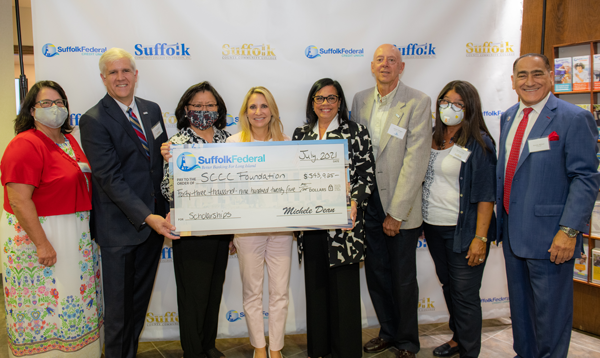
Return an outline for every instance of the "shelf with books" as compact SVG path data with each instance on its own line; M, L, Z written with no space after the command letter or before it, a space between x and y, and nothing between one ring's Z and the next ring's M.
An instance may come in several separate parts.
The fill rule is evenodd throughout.
M557 96L566 101L580 106L593 113L600 128L600 99L597 97L600 92L600 40L575 43L562 44L553 46L553 57L550 64L554 66L555 83L553 93Z

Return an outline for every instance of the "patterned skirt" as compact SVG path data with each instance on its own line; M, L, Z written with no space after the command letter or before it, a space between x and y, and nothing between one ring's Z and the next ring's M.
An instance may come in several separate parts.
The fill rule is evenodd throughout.
M100 331L103 321L102 293L100 259L98 247L91 239L89 227L89 211L56 216L38 217L49 241L57 254L57 263L50 267L39 265L35 246L21 226L14 215L4 211L0 220L0 243L2 250L3 283L9 352L11 356L20 357L34 354L38 357L101 357Z

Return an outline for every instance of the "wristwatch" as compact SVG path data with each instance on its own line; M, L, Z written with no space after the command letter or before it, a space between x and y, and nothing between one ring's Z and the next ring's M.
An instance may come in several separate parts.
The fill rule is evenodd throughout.
M575 238L579 232L578 230L564 226L560 226L560 230L564 232L565 234L571 238Z
M485 237L480 236L476 235L475 234L475 238L477 238L481 240L482 242L487 243L487 238Z

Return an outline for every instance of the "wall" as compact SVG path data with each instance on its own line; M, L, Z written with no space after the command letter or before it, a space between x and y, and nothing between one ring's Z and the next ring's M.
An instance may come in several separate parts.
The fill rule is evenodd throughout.
M600 22L598 18L600 11L600 1L594 0L547 0L546 17L545 47L544 54L550 58L553 58L552 46L562 44L573 43L587 41L600 40ZM523 0L523 18L521 48L521 54L533 52L540 52L541 46L541 41L543 5L543 0Z

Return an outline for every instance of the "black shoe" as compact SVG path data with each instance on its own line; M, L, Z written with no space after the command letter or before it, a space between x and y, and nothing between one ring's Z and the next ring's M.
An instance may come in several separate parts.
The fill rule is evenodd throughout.
M458 353L459 349L458 345L454 347L451 347L448 343L444 343L433 350L433 355L439 357L449 357L454 355Z
M383 351L392 346L391 342L384 341L384 340L379 337L376 337L367 342L364 346L364 352L367 353L377 353Z
M208 358L224 358L225 356L224 354L215 348L212 348L205 352Z

